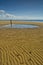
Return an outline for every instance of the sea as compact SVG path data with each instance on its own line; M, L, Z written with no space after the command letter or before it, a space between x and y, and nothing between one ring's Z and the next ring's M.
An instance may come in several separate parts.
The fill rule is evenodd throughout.
M43 20L14 20L10 19L13 21L17 21L28 22L43 22ZM1 21L10 21L8 20L0 20Z
M43 22L43 20L14 20L17 21L22 21L27 22L25 21L30 22Z

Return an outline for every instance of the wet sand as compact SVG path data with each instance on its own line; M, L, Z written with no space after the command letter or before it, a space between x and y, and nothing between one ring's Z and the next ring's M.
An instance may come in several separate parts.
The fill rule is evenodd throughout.
M28 22L23 23L25 22L21 23L23 22L19 23L21 22L15 22L17 23L13 22L14 25L14 23L16 24L20 23L18 24L33 24L38 25L41 27L37 28L32 29L34 28L29 29L31 28L25 29L15 29L17 28L13 29L14 28L10 29L3 29L5 28L1 29L0 30L0 65L43 65L43 23L38 23L40 22L35 23L37 22L33 23L30 22L26 23ZM0 25L5 25L4 21L3 24ZM6 25L8 23L7 21Z

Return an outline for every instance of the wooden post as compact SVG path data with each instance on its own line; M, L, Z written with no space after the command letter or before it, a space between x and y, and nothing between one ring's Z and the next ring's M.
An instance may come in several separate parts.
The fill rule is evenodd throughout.
M10 20L11 27L12 29L12 20Z

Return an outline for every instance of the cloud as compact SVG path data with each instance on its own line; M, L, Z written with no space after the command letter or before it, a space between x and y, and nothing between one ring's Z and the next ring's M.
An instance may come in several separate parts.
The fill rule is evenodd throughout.
M42 20L43 18L43 17L39 16L38 17L36 16L16 16L16 19L23 20Z
M0 10L0 19L7 19L18 20L38 20L39 18L39 20L43 19L43 17L39 16L16 16L7 12L4 10Z
M0 19L15 19L15 15L10 14L3 10L0 10Z
M6 13L6 15L4 16L11 18L15 18L15 16L11 14Z
M5 11L4 10L0 10L0 14L5 14Z

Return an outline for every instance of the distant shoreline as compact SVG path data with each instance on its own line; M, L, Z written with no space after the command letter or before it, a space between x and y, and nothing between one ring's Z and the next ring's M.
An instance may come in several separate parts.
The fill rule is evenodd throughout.
M22 21L27 22L25 21L30 22L43 22L43 20L14 20L10 19L13 21L20 21L24 22ZM1 21L11 21L9 20L0 20Z

